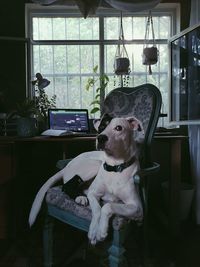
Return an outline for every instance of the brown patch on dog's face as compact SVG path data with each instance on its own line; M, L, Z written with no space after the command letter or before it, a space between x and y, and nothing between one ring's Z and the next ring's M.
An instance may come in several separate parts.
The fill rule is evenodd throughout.
M94 127L98 133L99 134L105 129L113 118L114 117L112 117L108 114L104 114L100 120L95 120L94 123Z

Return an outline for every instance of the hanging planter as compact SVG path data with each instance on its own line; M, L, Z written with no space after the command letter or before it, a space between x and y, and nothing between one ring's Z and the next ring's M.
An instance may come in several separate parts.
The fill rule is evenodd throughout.
M116 75L128 75L130 72L130 60L129 60L127 51L125 46L124 39L124 35L122 21L122 11L121 13L120 28L119 41L118 43L116 52L114 62L114 71Z
M142 57L142 61L143 65L145 65L149 66L149 74L152 74L151 65L155 64L158 62L158 58L159 52L155 44L155 36L154 32L152 16L150 10L148 17L146 27L144 45ZM150 28L152 31L152 41L149 36L150 34Z

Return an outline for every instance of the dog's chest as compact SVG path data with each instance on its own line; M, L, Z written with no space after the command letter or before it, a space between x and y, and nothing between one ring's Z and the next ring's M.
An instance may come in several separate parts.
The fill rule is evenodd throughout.
M130 185L131 182L130 173L126 171L120 172L109 172L102 169L101 178L102 176L102 181L105 191L105 193L108 193L114 196L118 197L120 196L122 191L124 191L125 188Z

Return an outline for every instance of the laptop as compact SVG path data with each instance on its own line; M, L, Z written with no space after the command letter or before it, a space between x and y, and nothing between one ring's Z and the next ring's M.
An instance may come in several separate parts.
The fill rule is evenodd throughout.
M51 136L82 136L89 135L90 133L89 118L87 109L74 109L54 108L50 108L52 109L48 109L48 123L49 129L48 129L40 134L42 135Z

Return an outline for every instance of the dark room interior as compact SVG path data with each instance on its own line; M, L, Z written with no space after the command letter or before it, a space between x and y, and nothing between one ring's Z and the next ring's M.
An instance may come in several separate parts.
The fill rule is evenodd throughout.
M141 1L133 0L122 1L118 0L26 0L10 1L1 2L0 17L1 23L0 32L1 68L0 75L0 245L0 267L91 267L198 267L200 263L200 151L200 82L199 78L200 54L200 0L145 0ZM29 224L29 213L37 192L46 181L65 166L71 159L82 153L98 150L99 135L111 124L115 117L130 117L131 112L140 121L138 142L141 153L139 159L141 171L134 178L143 206L143 221L127 220L119 231L114 226L115 215L110 216L113 220L109 224L108 236L104 240L93 245L87 235L88 229L88 222L84 225L85 220L74 224L73 218L66 222L64 213L49 208L48 197L43 201L37 217L31 228ZM67 129L55 128L55 112L61 113L69 110L71 118L75 108L80 116L86 111L87 130L83 125L70 129L70 134L79 133L74 136L65 134ZM152 111L145 92L143 98L137 101L136 96L129 96L135 91L142 89L144 83L145 90L150 92L152 84L158 89L161 100L152 101ZM144 62L144 48L149 46L148 37L152 46L158 50L155 62ZM128 70L116 70L116 57L128 59ZM106 118L102 129L95 130L93 124L97 118ZM52 122L54 129L61 131L55 136L43 131L49 130ZM55 184L63 196L62 182L58 180ZM155 36L149 37L151 29L151 19L153 19ZM72 207L74 216L79 212L77 205ZM55 248L51 260L51 247ZM125 114L119 112L130 109ZM56 195L60 201L58 207L62 206L60 198ZM132 99L136 107L132 108ZM55 220L53 232L51 226ZM28 119L28 125L23 125ZM117 131L121 129L116 125Z

